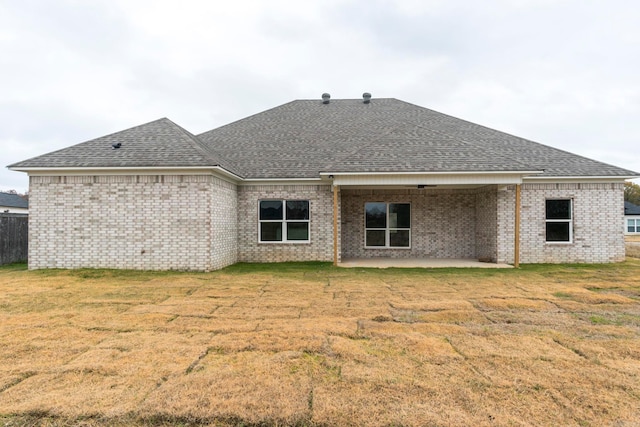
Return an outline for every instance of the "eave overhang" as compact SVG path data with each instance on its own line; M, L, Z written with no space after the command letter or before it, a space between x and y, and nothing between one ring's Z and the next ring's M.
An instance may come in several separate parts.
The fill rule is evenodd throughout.
M219 166L170 167L162 166L152 167L8 167L9 170L25 172L32 176L70 175L204 175L213 174L234 182L238 182L244 179L240 176L235 174Z
M498 184L502 185L515 184L521 184L526 176L543 173L543 171L501 171L493 172L461 171L459 172L384 172L380 173L368 172L321 172L321 177L332 181L334 185L345 187L380 186L405 186L410 185L430 187L434 186L465 185L485 185Z
M549 183L560 183L558 182L567 183L604 183L623 182L627 180L639 178L640 176L529 176L524 178L523 183L534 183L538 184Z

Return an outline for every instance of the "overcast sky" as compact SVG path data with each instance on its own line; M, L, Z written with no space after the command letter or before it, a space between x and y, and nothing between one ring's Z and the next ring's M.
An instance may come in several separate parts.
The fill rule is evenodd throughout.
M164 117L197 134L296 99L318 99L326 91L334 98L359 98L365 90L375 97L392 97L605 162L640 172L640 0L426 0L392 1L304 0L234 1L41 0L0 0L0 183L0 190L28 190L27 175L4 168L8 164Z

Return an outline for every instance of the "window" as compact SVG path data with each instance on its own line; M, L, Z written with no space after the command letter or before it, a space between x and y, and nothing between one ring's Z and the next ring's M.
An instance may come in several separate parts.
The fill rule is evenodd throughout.
M395 203L369 202L365 204L365 248L410 248L411 236L410 230L411 214L410 204L406 203Z
M263 200L259 202L259 242L296 242L309 243L309 200Z
M627 219L627 232L630 233L640 233L640 218L635 218L637 219Z
M551 199L546 201L546 242L567 243L572 242L572 201L569 199Z

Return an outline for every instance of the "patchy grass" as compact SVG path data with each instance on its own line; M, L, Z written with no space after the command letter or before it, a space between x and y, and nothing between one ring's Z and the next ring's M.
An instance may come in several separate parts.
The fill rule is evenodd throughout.
M627 257L640 258L640 235L628 235L630 236L625 236L625 240L626 254Z
M626 263L601 265L526 265L519 269L500 270L468 269L337 269L326 263L238 264L214 273L147 272L110 270L55 270L27 271L25 265L0 266L0 425L11 426L277 426L568 425L636 425L640 415L640 260L629 258Z

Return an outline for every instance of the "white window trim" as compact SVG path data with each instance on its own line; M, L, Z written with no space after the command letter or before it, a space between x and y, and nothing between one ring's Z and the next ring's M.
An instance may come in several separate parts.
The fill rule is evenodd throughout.
M640 234L640 217L636 218L629 217L625 217L625 225L624 230L625 234L629 235L633 235ZM634 221L634 226L636 231L632 232L628 231L629 223L629 221Z
M564 245L573 244L573 238L574 204L574 200L571 198L545 198L545 244L554 245ZM570 219L546 219L546 202L550 200L569 200L570 215ZM548 241L546 235L546 223L569 223L569 241Z
M263 244L311 244L311 201L308 199L259 199L257 205L257 216L258 222L257 231L258 243ZM283 203L283 220L260 220L260 203L264 201L277 201ZM305 220L286 220L286 201L304 201L308 203L309 211L309 219ZM263 241L261 238L261 223L282 223L282 240L278 241ZM306 222L308 225L308 240L287 240L287 222L298 223Z
M392 228L388 226L389 222L388 220L389 216L389 206L392 204L407 204L410 208L410 223L413 224L412 213L412 206L410 202L395 202L373 201L367 201L364 205L364 245L364 249L381 249L386 250L390 249L395 250L408 250L412 249L412 227L406 228ZM387 226L384 228L366 228L366 203L384 203L386 206L386 210ZM400 247L396 246L390 246L390 231L394 230L409 230L409 246L404 246ZM367 230L385 230L385 246L367 246L366 241Z

